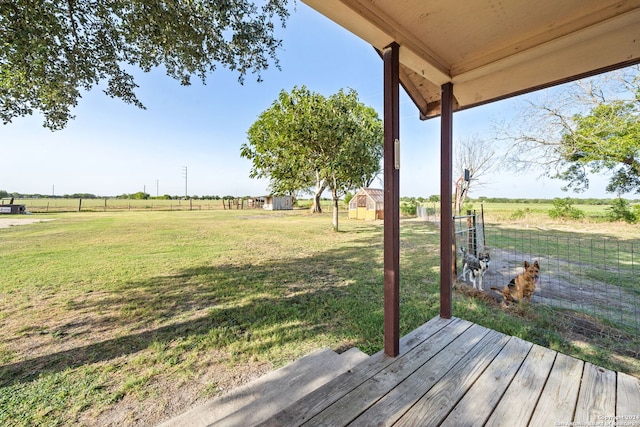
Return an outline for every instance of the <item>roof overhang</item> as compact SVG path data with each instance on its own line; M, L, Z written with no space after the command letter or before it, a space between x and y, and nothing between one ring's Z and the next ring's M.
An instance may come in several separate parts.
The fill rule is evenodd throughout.
M303 0L302 1L372 45L378 52L395 41L399 46L401 83L420 111L422 119L438 116L440 111L441 86L446 83L454 83L455 111L635 64L640 62L640 0L510 0L506 1L490 0L458 1L442 0Z

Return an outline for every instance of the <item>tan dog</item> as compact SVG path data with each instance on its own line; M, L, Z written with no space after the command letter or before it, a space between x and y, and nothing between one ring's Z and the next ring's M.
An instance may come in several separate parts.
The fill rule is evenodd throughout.
M511 282L502 289L502 296L507 303L521 302L525 300L529 303L531 302L531 297L534 292L539 281L540 273L540 266L537 260L531 265L528 261L524 261L524 265L525 271L510 281ZM491 288L499 292L499 288Z

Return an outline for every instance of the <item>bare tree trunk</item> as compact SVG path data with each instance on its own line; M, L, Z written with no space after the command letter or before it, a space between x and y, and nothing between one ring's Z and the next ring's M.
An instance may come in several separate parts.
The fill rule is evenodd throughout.
M456 199L457 197L456 204L457 210L456 214L461 214L463 207L467 197L470 185L468 181L462 181L459 186L456 192Z
M338 217L339 201L338 197L337 192L334 188L332 191L333 207L333 228L335 232L339 231Z
M314 192L313 203L311 209L312 213L322 213L321 204L321 195L324 189L320 189L319 192L317 189L315 193Z
M316 189L314 193L313 203L311 209L312 213L322 213L321 203L321 196L327 186L325 181L320 179L319 175L320 174L316 173Z

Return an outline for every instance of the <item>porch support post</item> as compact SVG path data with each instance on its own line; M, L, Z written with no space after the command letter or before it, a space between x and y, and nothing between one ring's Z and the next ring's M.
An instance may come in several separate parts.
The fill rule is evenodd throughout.
M440 316L448 320L452 315L452 285L453 281L452 264L454 247L453 236L452 187L453 171L452 157L453 131L453 83L447 83L441 86L441 202L441 219L440 242L441 249L440 268Z
M383 49L384 75L384 350L386 355L393 357L399 355L399 300L399 168L399 159L396 159L396 142L399 138L399 45L395 42Z

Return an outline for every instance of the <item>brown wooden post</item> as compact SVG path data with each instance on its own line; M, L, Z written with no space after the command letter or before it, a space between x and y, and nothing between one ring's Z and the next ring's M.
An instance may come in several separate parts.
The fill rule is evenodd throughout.
M383 49L384 73L384 350L386 355L393 357L399 355L399 315L400 311L399 300L399 159L396 159L396 146L399 142L399 45L395 42Z
M453 83L442 84L441 101L441 227L440 234L441 258L440 269L441 273L440 288L440 317L447 319L452 317L452 288L453 276L452 271L453 251L455 251L453 239L454 227L452 205L452 181L453 177L452 148L453 112Z

